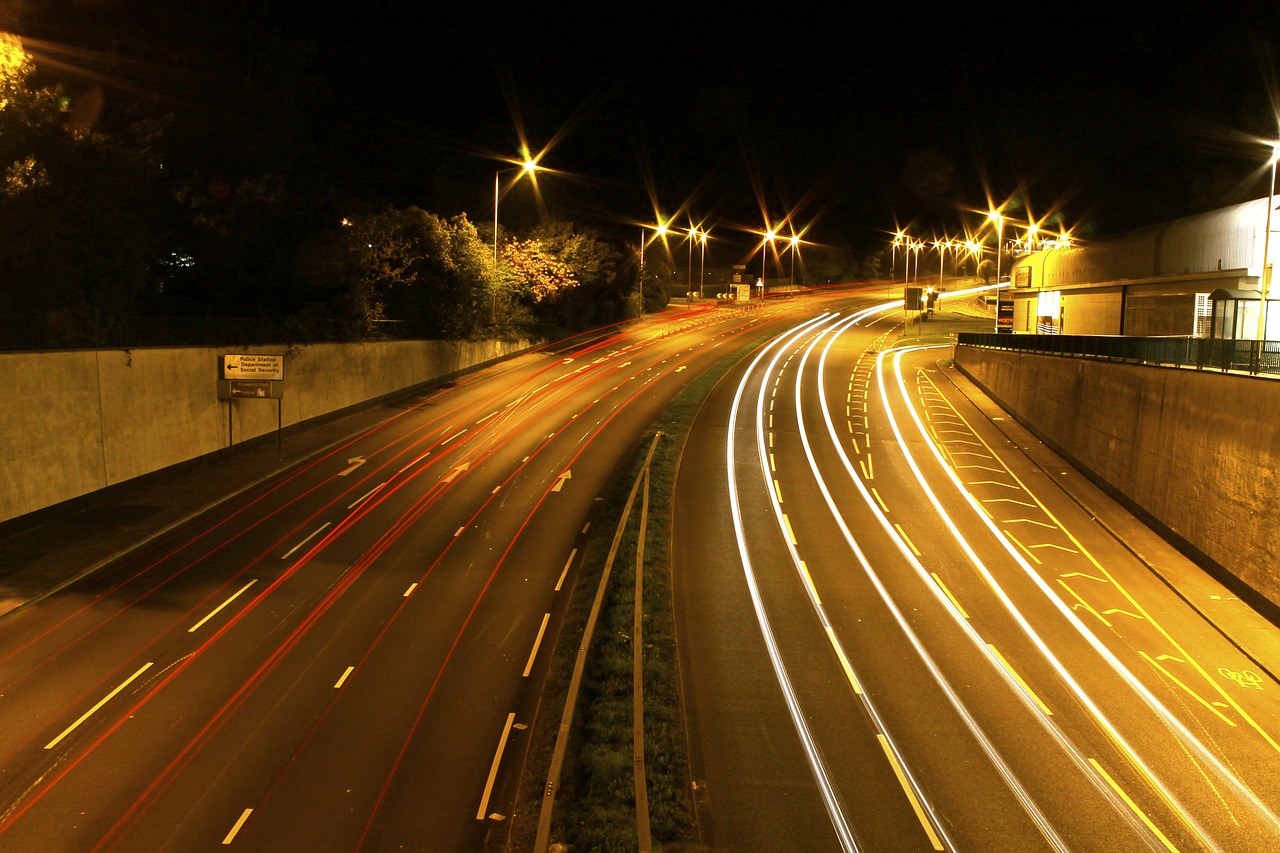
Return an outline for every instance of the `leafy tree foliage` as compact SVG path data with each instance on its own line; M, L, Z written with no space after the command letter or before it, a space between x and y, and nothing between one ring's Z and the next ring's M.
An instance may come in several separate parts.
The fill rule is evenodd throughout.
M160 263L173 204L165 189L160 165L149 146L153 129L139 125L110 136L86 128L74 121L68 97L58 88L33 85L31 60L16 37L0 34L0 231L6 236L0 243L0 310L46 328L46 339L58 346L93 345L109 339L117 327L135 314L158 284L153 272Z
M233 23L215 13L222 5L199 3L182 14L155 0L147 27L128 30L140 63L119 62L114 68L200 66L201 75L174 74L175 99L162 110L161 99L90 89L73 97L58 85L42 83L19 38L0 34L0 258L0 316L33 318L54 346L100 345L126 339L119 331L148 316L233 319L223 332L247 328L259 339L354 339L390 333L442 338L556 335L615 322L637 313L635 261L602 233L565 222L547 222L506 245L499 264L466 215L445 218L413 207L352 216L344 227L331 194L333 173L308 154L309 129L302 103L319 91L306 47L284 45L270 27L252 26L253 10L237 12ZM646 286L646 311L664 307L669 269L655 257ZM242 39L216 37L242 28L253 35ZM203 26L214 34L202 40L192 34ZM13 5L0 0L0 21ZM111 47L97 57L111 66Z

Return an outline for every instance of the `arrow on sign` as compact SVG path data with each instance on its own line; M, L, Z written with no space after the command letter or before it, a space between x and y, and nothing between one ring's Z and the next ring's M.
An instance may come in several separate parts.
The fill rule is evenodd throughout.
M452 469L446 476L442 478L442 482L450 483L460 474L469 469L469 463L465 462L460 465Z
M347 459L348 467L339 473L337 476L347 476L366 462L365 458L361 456L358 456Z
M552 492L559 492L567 480L571 478L571 470L566 470L558 477L556 483L551 489Z

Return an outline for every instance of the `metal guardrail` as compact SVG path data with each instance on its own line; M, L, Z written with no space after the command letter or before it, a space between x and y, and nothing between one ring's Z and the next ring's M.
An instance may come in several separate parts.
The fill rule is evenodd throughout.
M1235 371L1256 375L1280 375L1280 341L1232 340L1186 337L1140 337L1061 335L1021 335L978 333L959 333L957 345L980 347L1057 356L1097 358L1160 366L1188 367L1203 370Z

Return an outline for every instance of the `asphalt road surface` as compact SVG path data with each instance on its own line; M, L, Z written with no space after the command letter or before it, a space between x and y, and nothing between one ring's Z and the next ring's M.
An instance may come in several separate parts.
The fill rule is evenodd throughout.
M548 659L600 498L656 413L698 373L732 353L749 353L709 397L682 456L673 543L681 662L701 831L714 850L1280 849L1276 682L1204 618L1217 605L1224 618L1243 606L1142 536L1097 494L949 368L949 349L898 347L900 311L884 317L881 291L795 298L748 309L691 308L528 354L361 416L360 427L265 478L254 473L249 451L208 472L211 483L165 479L99 517L119 520L78 541L39 527L27 535L30 567L0 575L0 601L21 604L0 619L0 851L165 850L477 850L503 844ZM184 523L152 530L161 509ZM216 492L235 495L196 512Z
M1280 693L1274 680L1204 617L1215 609L1245 607L1164 548L987 400L950 365L951 347L914 346L894 328L901 313L872 309L799 321L722 381L701 412L686 446L677 487L673 551L679 641L699 817L709 847L726 850L1280 850ZM1163 575L1139 555L1147 548L1169 567ZM1111 527L1097 516L1104 503Z
M358 433L261 482L50 595L38 595L0 620L0 851L161 850L476 850L503 838L511 813L528 730L567 596L599 497L655 415L698 373L728 354L769 337L824 300L818 297L750 308L698 308L670 313L521 356L380 412ZM7 598L24 584L16 574L5 579Z

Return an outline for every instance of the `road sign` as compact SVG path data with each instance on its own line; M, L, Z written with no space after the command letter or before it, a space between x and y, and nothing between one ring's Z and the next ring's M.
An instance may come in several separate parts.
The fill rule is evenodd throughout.
M218 399L283 399L283 381L266 380L220 379L217 384Z
M222 356L221 379L238 379L283 380L283 355L250 354L226 354Z

